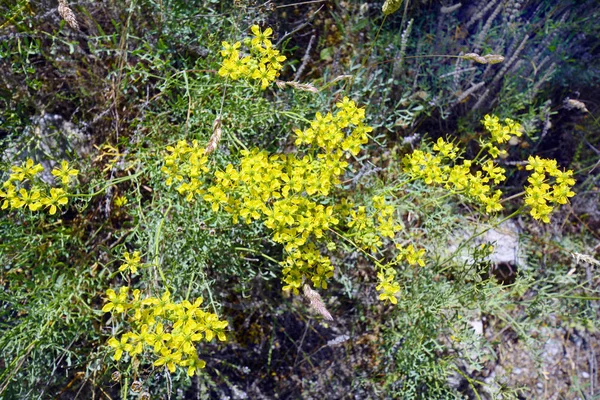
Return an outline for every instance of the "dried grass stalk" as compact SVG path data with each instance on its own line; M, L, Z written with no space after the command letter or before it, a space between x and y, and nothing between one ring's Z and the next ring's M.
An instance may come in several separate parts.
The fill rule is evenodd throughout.
M205 154L209 154L215 151L221 139L222 135L222 125L221 121L218 117L213 123L213 132L205 150Z
M479 6L478 10L474 13L466 25L466 29L469 29L471 26L484 17L487 12L495 5L498 0L493 0L486 3L486 1L482 1Z
M452 12L458 9L462 6L462 3L457 3L457 4L450 6L442 6L440 10L441 13L443 14L447 14Z
M459 96L455 102L455 104L459 104L476 91L481 88L485 85L485 82L479 82L471 87L471 88L465 91Z
M331 315L326 308L323 302L319 293L312 289L308 284L304 284L303 289L303 293L305 297L309 300L311 308L323 316L325 320L334 321Z
M59 0L58 11L60 15L70 27L76 30L79 30L79 26L77 21L75 15L72 10L66 2L66 0Z
M487 20L485 24L477 37L473 46L476 52L480 51L481 45L486 37L489 30L493 22L497 17L503 7L503 3L501 1L496 8Z
M306 51L302 59L302 61L300 66L296 72L294 76L294 81L299 81L302 74L308 64L310 60L310 54L316 38L316 35L313 34L310 38L309 42L307 46Z
M530 36L526 34L519 46L512 55L508 61L494 78L491 85L495 85L505 74L517 59L520 54L523 50Z
M487 89L486 90L483 94L478 100L474 106L473 105L472 111L478 110L484 103L488 96L490 91L491 90Z

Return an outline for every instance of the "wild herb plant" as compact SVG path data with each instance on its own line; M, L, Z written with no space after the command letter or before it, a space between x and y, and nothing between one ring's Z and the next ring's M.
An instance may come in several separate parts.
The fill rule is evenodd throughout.
M550 222L551 213L573 196L574 173L560 169L555 161L533 155L516 166L531 175L523 192L508 199L501 185L511 173L503 162L505 144L523 131L515 120L487 116L466 134L480 138L467 149L458 138L440 138L411 151L380 155L381 127L412 125L432 112L426 105L429 95L408 93L399 100L378 72L356 66L353 87L336 90L347 78L319 85L284 80L287 52L275 48L273 29L248 22L251 37L238 41L242 25L237 17L208 17L223 30L202 25L195 31L185 7L170 4L172 15L164 17L162 5L143 5L139 15L131 7L127 15L143 25L159 19L165 34L152 46L128 34L130 19L123 31L134 49L127 49L115 34L93 36L89 42L93 55L109 54L116 67L110 72L112 109L116 114L116 137L101 146L90 177L79 175L79 186L67 185L77 172L65 163L54 174L62 187L51 187L34 179L37 166L31 161L6 166L6 183L0 191L4 212L0 258L8 271L0 277L8 289L2 297L3 336L0 347L4 367L0 375L0 393L11 398L61 394L73 385L128 395L172 394L171 386L184 391L193 382L204 382L218 392L219 373L238 366L215 356L231 343L267 338L258 327L252 338L240 338L250 323L231 317L231 305L262 284L269 301L296 311L303 306L279 294L304 295L324 320L343 320L343 306L353 300L366 318L355 326L374 331L375 362L357 367L356 378L376 396L391 398L447 398L457 395L448 385L448 377L456 372L477 397L483 385L475 373L493 357L491 346L465 322L473 314L494 315L526 341L526 330L551 313L551 301L565 308L565 316L595 297L582 277L556 273L549 284L538 289L534 272L523 268L514 284L501 284L489 274L487 259L494 246L474 244L476 239L506 218L498 214L512 200L523 195L525 203L509 215ZM467 226L474 231L458 245L472 254L468 261L437 251L458 228ZM390 115L378 115L367 101L380 95L394 103ZM189 57L194 31L210 36L199 58ZM61 16L76 30L80 13L60 2ZM527 308L528 317L515 322L507 311L517 303ZM594 313L587 309L571 321L591 328ZM117 106L131 102L141 111L138 115ZM361 174L368 165L385 167L366 177ZM407 52L410 30L406 28L400 52ZM474 209L470 222L458 214L460 209ZM485 57L470 53L455 59L460 62ZM276 334L272 333L267 363L270 367ZM273 371L263 380L274 383L281 371ZM112 374L120 386L111 390L107 377ZM534 300L523 297L528 290L541 291ZM386 15L401 3L387 2ZM21 117L12 115L7 121L18 126ZM174 50L166 38L185 47ZM530 259L542 263L542 255L530 254ZM299 355L304 335L294 344ZM531 250L548 242L538 241L527 247ZM41 82L32 78L27 82L36 88ZM31 50L40 44L23 40ZM467 101L481 86L461 98ZM567 248L581 251L579 242ZM308 321L305 333L316 328ZM318 329L330 329L323 320ZM53 372L45 379L47 365Z

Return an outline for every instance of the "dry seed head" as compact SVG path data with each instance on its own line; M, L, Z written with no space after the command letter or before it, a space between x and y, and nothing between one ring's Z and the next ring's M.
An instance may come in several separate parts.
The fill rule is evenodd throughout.
M575 109L585 113L588 113L589 111L584 103L578 100L572 99L566 99L564 102L564 107L570 110Z
M135 380L137 381L132 382L131 387L132 392L137 393L141 392L143 386L142 382Z
M327 343L328 346L335 346L345 342L351 338L347 335L340 335L335 338L331 340L330 339Z
M487 61L488 64L493 64L502 63L505 59L505 57L501 55L495 54L489 54L482 57Z
M353 78L353 75L339 75L330 82L328 83L331 84L332 84L341 80L345 79L349 79Z
M276 80L275 83L279 89L283 90L284 89L285 89L287 82L282 81L280 80Z
M397 11L400 7L402 3L402 0L386 0L382 7L382 12L386 15L392 14L393 13Z
M213 132L205 150L205 154L209 154L215 151L221 139L222 133L222 125L221 121L218 117L213 123Z
M323 302L319 293L312 289L308 284L304 284L303 289L303 293L306 298L310 301L310 307L316 311L323 316L326 320L333 321L333 318L326 308Z
M468 53L459 57L463 58L462 59L475 61L475 62L483 64L487 64L488 62L486 58L479 55L480 54L474 53Z
M77 21L75 15L72 10L66 2L66 0L59 0L58 11L60 15L70 27L76 30L79 30L79 26Z
M298 90L305 91L313 93L318 93L318 89L312 85L310 84L304 84L296 82L289 81L287 82L281 82L286 85Z

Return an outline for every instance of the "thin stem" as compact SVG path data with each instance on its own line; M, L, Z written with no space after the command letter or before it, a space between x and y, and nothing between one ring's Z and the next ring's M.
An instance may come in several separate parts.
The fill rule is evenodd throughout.
M384 24L387 18L387 15L385 15L379 27L375 37L371 42L371 45L361 64L365 67L366 67L366 62L370 56L376 42Z
M243 247L235 247L234 250L250 252L256 254L257 254L270 261L276 264L280 264L278 263L280 262L271 257L257 250L252 249Z
M367 258L369 258L376 263L376 264L379 268L381 265L380 261L376 258L367 252L355 243L352 240L337 232L331 228L329 228L329 232L330 231L342 239L346 241L356 248L358 250L364 254Z
M523 191L521 192L516 194L508 197L504 199L501 200L500 203L503 203L514 199L520 197L525 194L525 191Z
M484 385L485 383L471 378L465 374L458 368L455 366L453 366L453 370L454 369L464 378L465 378L471 387L476 396L478 400L481 400L481 397L479 395L473 382L475 382L481 385Z
M106 181L106 185L101 189L95 192L86 194L85 193L81 193L67 194L67 197L91 198L102 193L111 186L134 179L142 175L143 171L141 171L134 174Z
M164 284L168 289L168 283L163 271L159 263L159 247L160 237L162 229L165 219L169 213L172 206L171 202L169 200L169 204L167 210L164 215L159 224L155 233L154 244L154 260L153 264L157 269L162 280Z

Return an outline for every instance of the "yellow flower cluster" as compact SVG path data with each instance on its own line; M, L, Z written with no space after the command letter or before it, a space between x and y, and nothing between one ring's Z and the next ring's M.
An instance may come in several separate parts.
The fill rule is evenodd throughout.
M499 201L501 194L500 190L493 191L491 183L497 184L505 180L504 169L496 165L492 160L488 160L484 163L470 160L463 160L459 163L454 145L446 142L440 137L433 149L439 153L426 153L420 150L416 150L404 158L405 170L413 179L421 179L428 185L438 184L455 193L460 193L482 204L488 213L499 211L502 207ZM475 172L471 171L474 166L481 167ZM438 147L448 153L445 155ZM447 151L450 147L453 150Z
M392 267L392 265L398 264L404 261L413 266L418 265L422 267L425 266L425 258L424 260L425 249L421 249L417 250L412 244L406 247L396 244L395 246L398 252L393 262L387 265L380 266L380 270L377 275L379 283L376 289L381 292L378 298L383 301L388 301L393 304L397 304L397 296L400 291L400 285L395 280L396 271Z
M500 144L507 143L513 136L520 137L522 128L520 124L509 118L503 120L504 124L501 123L498 117L489 115L485 115L483 120L481 121L484 125L485 129L491 134L491 141L482 141L482 147L487 150L491 157L494 159L500 156L504 156L507 154L506 150L497 148L495 144Z
M494 164L493 159L506 154L505 150L499 149L496 145L508 142L512 136L520 136L521 126L509 118L504 119L504 124L495 116L486 115L482 122L491 136L490 140L481 140L481 150L488 155L474 160L458 160L457 150L454 145L440 138L433 147L434 153L427 153L417 150L404 158L406 172L414 178L424 180L426 184L439 184L455 193L461 193L485 206L486 213L501 211L500 198L502 194L500 190L493 191L491 184L499 184L506 179L504 169ZM529 185L525 189L525 204L531 207L531 215L536 219L548 223L550 214L555 206L567 203L568 198L576 195L571 189L575 182L572 176L573 172L569 170L562 172L557 167L556 161L543 159L537 157L529 157L526 169L534 171L528 179ZM547 183L548 175L556 180L554 186ZM475 167L479 168L473 173L471 169Z
M396 271L390 267L385 268L381 268L380 272L376 275L380 283L377 285L376 289L381 292L378 298L383 301L389 301L393 304L397 304L397 295L400 291L400 287L399 283L395 281Z
M550 222L549 216L555 206L568 203L568 198L576 194L571 190L576 181L572 178L573 170L560 171L557 167L556 160L543 159L536 156L530 156L528 160L527 170L534 171L528 179L529 185L525 187L525 204L531 207L530 213L534 219L541 220L546 223ZM554 184L549 184L547 180L549 176L554 178Z
M61 161L61 168L55 168L51 172L62 184L63 188L47 188L39 182L36 176L45 170L41 164L35 164L32 159L28 159L23 164L12 166L10 176L2 185L0 192L1 209L6 209L10 207L11 209L27 208L31 211L37 211L44 207L48 209L50 215L54 215L60 206L65 206L68 202L67 191L65 190L72 179L77 176L78 170L70 167L68 161Z
M205 367L206 363L198 358L196 343L202 340L209 342L216 336L221 342L226 340L225 329L228 325L228 321L220 321L217 315L201 310L202 298L198 298L192 303L186 300L177 303L172 301L168 290L160 297L148 297L141 299L139 289L134 290L130 300L128 287L121 287L118 293L111 289L106 290L108 299L102 310L117 315L122 314L129 319L132 330L124 334L119 338L111 337L107 343L115 350L113 358L117 361L127 352L132 358L150 348L156 356L153 366L166 366L170 372L175 372L176 366L187 367L188 376L193 376L197 370Z
M425 253L425 249L421 249L417 250L412 244L406 247L396 244L395 248L399 251L394 262L398 263L404 261L406 261L409 265L414 266L418 265L422 267L425 266L425 261L423 257Z
M207 168L208 158L204 148L199 146L197 141L193 141L191 146L185 141L180 141L174 146L167 146L166 150L171 153L164 157L164 164L160 169L167 177L166 184L170 185L175 182L179 183L177 190L181 194L186 196L187 201L193 201L195 195L200 195L204 194L199 177L210 170Z
M237 42L233 44L223 41L222 46L221 55L223 59L221 66L218 72L219 75L233 80L244 79L252 79L260 83L262 90L266 89L271 82L275 81L280 71L283 67L282 63L286 58L277 50L273 48L273 44L269 39L273 32L271 28L267 28L263 32L258 25L253 25L251 29L253 35L252 39L248 38L245 42L248 48L249 54L240 54L241 42Z
M400 229L400 226L395 224L393 215L394 209L393 205L386 204L383 196L375 196L372 198L373 208L370 213L365 206L360 206L355 210L353 209L349 211L349 220L347 224L350 229L349 233L362 248L366 250L370 250L374 252L383 246L382 238L386 237L392 239Z
M114 203L117 208L119 208L124 207L128 202L128 201L127 197L123 196L117 196L116 198L115 196Z
M504 125L499 122L498 118L486 115L482 122L492 137L489 141L482 141L482 152L486 152L488 156L472 160L460 159L459 150L454 144L446 142L443 138L439 138L433 147L433 154L417 150L404 158L405 171L415 179L422 179L427 185L438 184L455 193L460 193L483 205L487 213L496 212L502 209L500 202L501 191L493 189L492 184L499 184L505 180L505 170L494 163L493 159L504 153L506 150L500 150L496 145L501 144L508 141L512 135L520 136L520 125L507 118Z
M352 237L364 248L374 250L382 246L382 237L392 238L399 227L393 223L393 207L385 204L383 196L374 198L374 211L368 215L364 207L356 208L345 199L336 204L328 198L340 182L339 178L345 171L348 165L344 158L349 154L358 154L361 145L368 141L368 133L373 129L364 125L365 109L358 108L353 101L346 98L336 104L338 111L324 115L317 113L309 128L296 131L296 145L307 147L301 156L294 154L272 154L256 149L242 151L239 168L230 164L215 173L213 184L205 188L196 176L207 168L203 149L181 143L174 147L169 147L163 170L167 177L167 184L179 183L177 190L191 202L196 194L210 203L214 212L223 210L231 215L235 224L241 219L247 223L259 220L272 231L272 240L283 245L287 255L282 263L284 290L297 294L305 281L311 280L315 287L327 288L327 282L333 275L334 268L328 257L322 256L315 242L332 243L328 238L332 228L344 223L350 228Z

